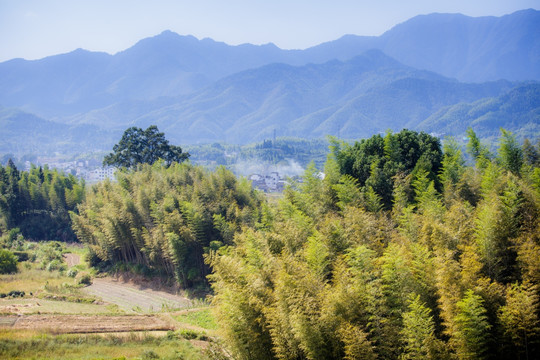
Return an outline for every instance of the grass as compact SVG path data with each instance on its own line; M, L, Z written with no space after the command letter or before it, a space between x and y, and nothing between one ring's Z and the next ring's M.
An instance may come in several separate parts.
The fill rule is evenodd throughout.
M26 293L37 292L43 289L44 284L48 283L53 286L60 286L65 282L72 281L74 280L56 271L51 272L38 269L38 265L26 262L19 265L19 272L12 274L6 274L0 275L0 292L7 293L13 290L25 291ZM25 267L27 263L31 267L29 268Z
M103 335L51 335L28 332L24 334L7 330L0 331L0 358L7 359L133 359L205 359L201 351L185 340L174 337L155 337L146 333L132 333L126 336Z
M17 308L16 313L33 314L86 314L90 315L113 314L117 315L119 311L117 307L109 305L90 304L86 303L80 303L61 301L44 299L30 298L25 298L21 299L0 299L0 312L7 312L2 310Z
M50 271L44 271L42 262L46 261L38 257L48 250L48 254L52 252L49 242L43 242L39 243L27 242L28 252L35 261L25 261L18 264L18 272L14 274L6 274L0 275L0 293L7 293L13 290L25 291L26 294L40 292L45 284L48 286L60 288L64 284L76 284L73 278L67 276L65 271L60 271L56 270ZM84 261L84 255L86 250L79 245L73 244L62 244L63 253L69 252L78 254L81 258L81 263L75 267L80 271L88 270L88 266Z
M118 307L94 304L95 298L88 295L81 290L76 278L67 276L67 271L48 271L43 268L39 258L34 257L35 261L25 261L18 264L18 272L13 274L6 274L0 275L0 293L8 293L12 291L24 291L27 297L14 299L6 298L0 299L0 312L33 313L95 314L118 313ZM64 252L76 253L81 256L81 263L75 267L82 271L87 271L88 267L83 261L85 249L78 245L69 244L64 246ZM30 243L30 252L39 254L40 250L48 246L46 242L41 243Z
M191 311L175 316L174 319L178 322L200 327L201 328L209 330L217 330L218 326L214 318L210 308L206 308L198 310Z
M185 324L187 328L165 334L150 333L81 334L61 335L48 333L44 330L16 330L9 327L14 315L1 317L5 324L0 324L0 359L185 359L207 359L202 348L209 346L208 337L205 330L213 331L217 326L208 307L177 315L180 324ZM39 243L31 243L28 249L31 260L18 263L19 273L0 276L0 293L8 293L13 290L24 291L27 295L22 298L0 298L0 314L51 314L120 315L118 305L102 305L94 302L95 299L83 291L77 283L77 277L69 277L67 265L60 260L61 270L48 271L46 256L52 252L51 248L55 244ZM74 266L80 274L93 272L84 261L85 250L79 245L62 245L62 250L54 249L63 253L74 253L80 256L81 264ZM162 311L171 312L174 310L167 305ZM190 326L198 328L193 330Z

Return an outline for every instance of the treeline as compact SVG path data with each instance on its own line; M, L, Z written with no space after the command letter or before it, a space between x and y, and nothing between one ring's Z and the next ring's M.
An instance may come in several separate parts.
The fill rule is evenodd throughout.
M124 263L140 265L177 279L182 286L187 287L205 284L209 268L204 262L203 255L213 249L232 244L233 234L244 226L253 227L258 221L262 201L246 180L239 180L229 171L222 167L210 172L194 165L174 163L167 168L163 162L157 162L153 165L143 164L135 170L116 173L118 182L105 181L93 186L88 193L85 202L79 206L79 214L72 213L73 225L79 239L89 247L95 265L104 262L111 264Z
M72 175L66 175L56 170L51 170L46 167L32 167L30 171L19 171L10 159L6 167L0 166L0 233L18 228L25 238L35 240L46 240L77 241L72 229L69 211L76 211L78 204L82 202L85 196L85 184Z
M302 182L288 189L279 204L263 208L259 222L234 235L232 244L205 256L214 271L209 277L215 294L213 300L223 335L236 359L531 359L540 357L539 297L540 293L540 174L538 148L528 143L521 147L510 133L503 131L497 155L490 154L470 129L468 151L475 164L467 167L460 147L453 141L445 142L443 150L438 140L426 134L407 131L369 138L351 146L333 141L333 149L324 168L324 179L314 166L309 167Z

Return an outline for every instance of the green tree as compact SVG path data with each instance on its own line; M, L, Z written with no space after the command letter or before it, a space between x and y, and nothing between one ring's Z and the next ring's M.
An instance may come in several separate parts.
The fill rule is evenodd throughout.
M499 160L504 168L509 171L516 175L519 175L523 164L523 152L517 141L515 136L510 132L506 130L501 128L501 135L499 148L498 150Z
M540 155L537 149L533 146L528 138L525 138L523 144L522 148L523 156L524 161L527 165L537 167L540 165ZM540 148L540 138L537 143Z
M454 335L454 339L456 343L456 351L460 359L484 359L487 355L489 344L491 325L488 321L487 314L483 300L480 296L475 294L472 290L468 290L463 298L456 305L458 312L455 319L457 331Z
M379 195L382 206L387 210L392 207L394 182L397 174L402 175L415 174L420 171L425 171L429 179L434 181L437 189L440 187L437 175L441 167L442 155L440 141L436 138L423 132L419 133L405 129L395 134L388 132L384 138L379 134L357 142L353 145L334 149L336 158L342 174L350 175L358 180L359 187L365 192L369 186Z
M440 358L438 352L442 347L442 343L435 337L435 326L430 309L421 302L419 295L410 297L409 310L403 314L403 327L401 332L404 349L401 359L436 359Z
M106 156L103 161L103 165L131 168L135 167L139 164L152 164L161 159L168 165L174 162L181 163L189 158L189 153L183 152L180 146L170 145L167 139L166 141L164 134L158 130L157 126L153 125L144 130L136 127L131 127L125 131L119 143L113 147L113 152Z
M504 331L510 341L516 348L520 358L524 354L526 359L530 358L532 345L538 346L538 337L540 334L540 323L538 315L538 309L539 301L537 287L530 284L531 283L521 284L514 283L507 289L506 298L506 304L499 309L499 318L503 326Z
M350 324L346 324L338 331L344 344L345 360L373 360L377 359L376 353L374 352L374 348L370 341L367 338L367 334L358 326Z
M7 274L17 272L17 259L13 253L9 251L4 249L0 249L0 274Z

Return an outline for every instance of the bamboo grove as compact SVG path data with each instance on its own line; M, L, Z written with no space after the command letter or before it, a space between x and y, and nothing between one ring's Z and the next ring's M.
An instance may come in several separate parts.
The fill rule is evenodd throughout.
M25 238L36 240L46 240L77 241L72 229L69 212L76 211L77 205L83 201L85 194L85 183L72 175L66 175L57 170L46 167L33 167L28 171L19 171L10 159L6 167L0 166L0 234L9 230L20 231Z
M288 189L277 206L263 206L259 222L253 227L246 226L234 236L233 244L205 255L214 272L209 276L214 292L213 300L223 336L236 359L531 359L540 357L539 299L540 263L540 231L538 218L540 202L540 173L537 148L527 142L521 147L511 134L503 130L497 154L490 154L470 129L468 151L474 160L474 166L466 166L459 146L454 141L446 141L443 150L437 140L425 134L405 131L372 137L350 146L336 142L325 166L323 177L312 165L306 172L303 182Z
M10 196L29 185L29 199L37 198L38 188L46 199L63 199L70 212L73 230L80 241L88 246L93 264L127 263L155 270L178 281L183 287L212 286L212 300L224 342L234 359L532 359L540 357L540 219L540 146L526 141L520 146L512 134L502 130L497 151L492 154L469 129L466 153L451 138L443 143L428 134L405 130L372 137L350 145L331 139L331 150L322 172L310 164L300 182L291 182L280 201L267 201L244 179L238 179L222 166L211 172L188 163L156 163L118 172L116 182L104 181L83 191L85 186L43 168L21 175L11 166L0 168L3 221L14 226L23 212L6 212L17 197Z
M117 173L117 182L106 181L93 186L87 194L85 202L78 208L79 214L72 213L73 227L79 239L88 246L96 263L127 263L144 266L176 279L184 288L205 284L208 267L204 262L203 254L226 245L232 245L232 235L242 226L253 226L257 218L261 200L246 180L237 180L233 174L221 167L212 173L187 163L167 165L161 161L152 165L139 165L137 169Z

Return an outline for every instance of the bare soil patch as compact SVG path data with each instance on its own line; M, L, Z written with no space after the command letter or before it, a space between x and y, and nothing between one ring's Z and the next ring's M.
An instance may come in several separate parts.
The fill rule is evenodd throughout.
M67 253L63 255L64 259L69 267L72 267L76 265L80 264L80 256L77 254L71 253Z
M118 279L106 278L95 278L92 285L85 288L84 291L91 295L101 298L105 302L118 305L119 308L128 312L148 312L170 311L190 307L193 303L185 297L131 283L124 282Z
M158 315L135 315L117 316L89 315L85 316L79 315L24 315L17 317L0 317L0 324L11 325L12 329L50 331L53 333L102 333L121 332L144 331L159 331L174 330L174 326L166 319Z

